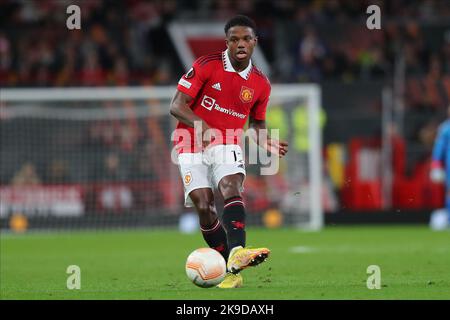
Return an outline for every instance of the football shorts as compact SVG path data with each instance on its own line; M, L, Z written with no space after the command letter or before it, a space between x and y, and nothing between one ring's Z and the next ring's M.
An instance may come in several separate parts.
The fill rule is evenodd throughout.
M226 145L217 145L198 153L180 153L178 156L178 163L180 172L183 182L185 194L185 207L193 207L193 203L189 195L194 190L202 188L218 188L219 183L223 177L234 174L241 173L245 176L246 175L242 149L239 145L231 144Z

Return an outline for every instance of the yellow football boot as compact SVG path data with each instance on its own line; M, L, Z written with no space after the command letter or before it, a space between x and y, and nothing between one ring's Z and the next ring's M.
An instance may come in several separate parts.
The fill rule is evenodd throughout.
M227 270L232 273L237 274L244 269L251 266L255 266L267 260L267 259L271 251L267 248L244 248L239 246L232 249L230 253L227 265Z
M219 284L216 286L219 288L225 289L234 288L238 288L242 286L243 282L243 280L242 275L238 274L234 274L230 272L228 272L225 277L223 281Z

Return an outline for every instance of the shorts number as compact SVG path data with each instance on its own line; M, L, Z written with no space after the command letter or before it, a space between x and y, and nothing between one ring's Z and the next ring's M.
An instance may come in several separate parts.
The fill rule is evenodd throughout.
M234 155L234 161L237 162L237 157L236 152L237 151L233 150L232 151Z

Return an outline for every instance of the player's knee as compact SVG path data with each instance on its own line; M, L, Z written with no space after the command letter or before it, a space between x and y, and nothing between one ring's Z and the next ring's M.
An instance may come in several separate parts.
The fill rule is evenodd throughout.
M240 188L241 190L241 185L240 181L231 179L222 179L219 184L220 190L225 199L226 198L233 196L239 196L241 195Z
M202 218L209 219L214 219L216 216L215 206L213 201L208 199L202 199L196 203L196 208L200 217Z

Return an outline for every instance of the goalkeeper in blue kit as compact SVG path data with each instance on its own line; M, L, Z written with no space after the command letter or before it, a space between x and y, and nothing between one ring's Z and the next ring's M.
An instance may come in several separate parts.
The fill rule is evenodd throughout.
M435 141L432 155L432 159L430 177L433 182L445 182L446 188L446 198L445 196L447 215L447 225L450 225L450 105L447 111L448 117L439 127L437 135Z

